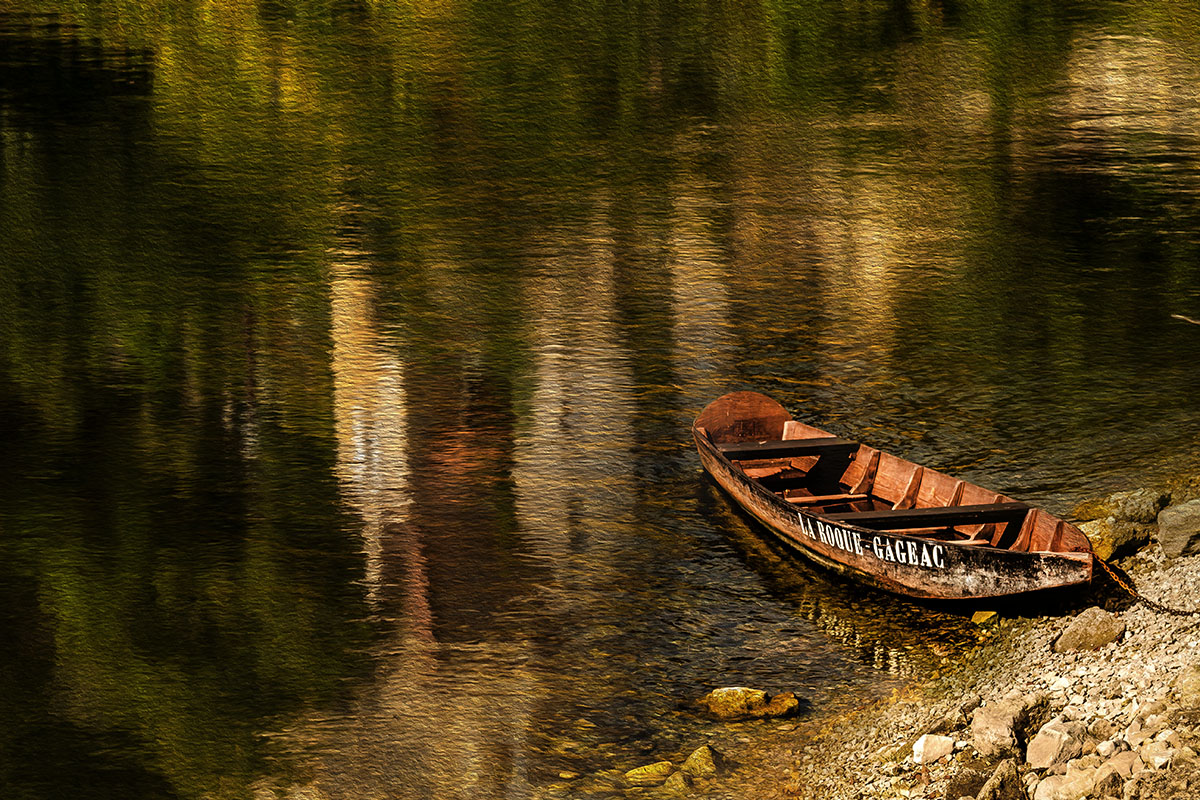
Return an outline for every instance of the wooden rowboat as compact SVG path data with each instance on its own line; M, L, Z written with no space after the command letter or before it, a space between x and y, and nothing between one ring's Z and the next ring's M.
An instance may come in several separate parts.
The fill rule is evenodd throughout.
M730 496L790 548L821 565L898 594L931 599L968 599L1006 596L1090 582L1094 557L1087 537L1074 526L1038 508L794 420L778 402L755 392L734 392L711 402L695 421L692 433L704 467Z

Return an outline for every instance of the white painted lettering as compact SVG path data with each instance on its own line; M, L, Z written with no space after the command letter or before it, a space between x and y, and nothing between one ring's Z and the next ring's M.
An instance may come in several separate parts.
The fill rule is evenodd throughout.
M945 550L943 545L937 545L933 547L932 559L935 565L939 568L945 568L945 558L944 560Z
M816 537L813 531L811 520L809 520L802 512L799 516L799 518L801 529L810 539L815 539Z
M926 544L922 543L921 550L921 559L920 563L922 567L932 567L933 565L930 556L929 548Z
M874 536L872 539L871 547L874 554L879 560L885 560L885 551L881 544L882 540L879 536Z

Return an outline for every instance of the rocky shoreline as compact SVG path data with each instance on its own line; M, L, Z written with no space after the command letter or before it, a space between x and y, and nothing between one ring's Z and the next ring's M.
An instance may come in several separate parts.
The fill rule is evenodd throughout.
M1171 615L1133 602L1113 587L1101 601L1109 610L1094 605L1069 615L1000 619L997 635L949 674L916 687L893 703L841 720L802 744L781 796L823 798L973 798L977 800L1044 800L1192 798L1200 792L1200 615ZM1163 487L1120 493L1081 505L1074 511L1102 557L1115 560L1143 595L1164 605L1187 610L1200 608L1200 558L1187 557L1200 545L1200 479L1187 476Z
M1045 617L1045 610L1026 610L1024 616L976 615L991 635L952 668L882 703L821 723L784 724L756 722L753 736L714 736L717 765L700 775L664 760L655 765L660 781L635 781L614 770L602 784L563 786L561 796L604 796L740 798L934 798L982 800L1176 800L1200 795L1200 615L1175 615L1153 610L1110 585L1107 591L1090 595L1094 604ZM1162 487L1120 493L1079 505L1075 511L1100 556L1109 560L1149 598L1170 608L1200 609L1200 558L1188 557L1200 547L1200 476L1189 476Z

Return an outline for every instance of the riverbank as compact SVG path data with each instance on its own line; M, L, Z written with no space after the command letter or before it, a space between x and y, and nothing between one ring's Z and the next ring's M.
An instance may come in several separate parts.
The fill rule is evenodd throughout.
M1117 639L1094 650L1056 652L1053 645L1076 621L1104 613L1089 609L1073 617L1013 619L1003 624L1002 635L977 650L953 674L915 687L894 702L841 719L824 730L814 731L797 748L796 764L781 796L824 798L892 798L1029 797L1038 800L1073 800L1084 797L1165 798L1200 790L1196 753L1200 748L1200 641L1197 618L1165 615L1136 604L1105 617L1124 629ZM1167 564L1152 556L1139 559L1129 570L1143 594L1187 608L1183 598L1200 598L1200 559L1187 558ZM1010 790L980 795L988 779L1007 769L1013 778ZM951 752L923 766L914 747L926 734L922 749L944 745Z
M728 799L747 797L826 800L921 798L955 800L1081 800L1091 798L1153 800L1200 795L1200 615L1172 615L1133 601L1111 578L1099 575L1091 590L1057 598L1039 598L1034 605L1004 604L1002 614L976 615L981 642L939 673L911 684L888 699L838 717L732 723L717 728L708 743L724 754L729 766L721 774L676 780L668 787L625 787L624 796L685 796ZM1194 475L1160 488L1124 492L1082 504L1074 511L1096 547L1147 598L1175 609L1200 609L1200 558L1189 554L1200 545L1200 480Z
M1193 797L1200 793L1200 616L1172 616L1132 602L1111 584L1086 598L1094 603L1049 616L1032 613L989 620L997 632L946 674L913 685L892 700L818 726L797 728L797 736L763 754L760 772L788 775L774 790L754 785L754 796L801 798L949 798L1069 800L1092 797L1139 798ZM1165 605L1185 609L1200 608L1200 558L1184 554L1197 544L1177 518L1198 512L1195 477L1164 490L1129 492L1081 505L1076 513L1098 517L1085 527L1118 533L1111 555L1137 550L1117 563L1144 595Z

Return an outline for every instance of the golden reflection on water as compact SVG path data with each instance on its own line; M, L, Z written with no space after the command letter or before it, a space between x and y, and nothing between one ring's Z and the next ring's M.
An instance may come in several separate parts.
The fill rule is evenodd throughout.
M789 21L766 11L685 21L586 17L574 28L532 6L251 3L158 17L159 3L129 2L32 35L23 17L0 25L13 48L0 98L0 214L5 222L5 391L55 431L137 411L155 448L119 458L149 475L231 476L214 501L196 499L194 530L104 495L87 513L144 542L128 553L87 533L97 561L164 594L131 606L124 579L90 580L86 550L48 521L34 567L14 559L15 586L37 587L53 656L51 703L106 742L129 730L156 743L120 745L151 773L194 786L189 740L152 731L221 727L180 710L208 705L204 675L256 675L257 655L228 673L216 648L182 672L173 629L155 651L130 634L162 600L181 631L192 627L185 586L197 578L221 612L221 638L288 655L323 649L350 620L310 612L348 579L336 570L317 588L275 566L307 523L331 536L348 510L363 583L344 617L366 613L376 635L364 679L340 655L266 668L355 681L336 702L299 680L284 719L261 723L276 701L238 698L215 719L282 728L275 740L306 777L281 780L293 797L524 797L552 765L612 766L708 732L674 705L704 683L742 675L804 685L823 707L869 683L926 674L966 639L963 623L789 564L702 479L686 438L691 415L728 388L764 388L801 416L918 459L928 427L930 458L974 467L1011 448L995 475L1053 503L1144 477L1159 451L1194 454L1195 327L1166 321L1194 311L1200 72L1190 18L1151 5L1103 4L1080 17L946 21L922 5L922 33L862 44L895 20L814 8ZM317 495L300 522L278 507L326 475L329 428L341 508ZM128 699L129 666L169 672L171 690ZM277 609L246 611L227 599L236 583L253 599L269 566ZM176 540L222 561L211 577L167 553ZM224 394L221 440L208 443L200 408ZM37 459L75 452L45 446L21 412L14 416ZM817 49L773 50L802 29L831 34ZM730 29L729 52L708 52L707 29ZM330 206L347 230L328 248ZM253 478L210 453L240 453ZM80 448L108 453L113 443L83 435ZM586 37L574 64L556 56ZM324 281L305 268L324 252ZM692 86L692 64L716 79ZM333 419L324 391L329 356Z
M386 346L377 332L375 287L369 273L370 255L356 250L351 242L342 242L340 249L329 252L329 260L334 418L338 451L336 471L346 502L361 517L367 597L372 604L378 604L383 586L385 534L391 527L404 530L411 505L407 397L402 356ZM413 618L419 628L428 630L428 601L423 599L420 548L413 534L408 551L413 569Z
M348 709L293 722L279 738L307 778L285 787L266 780L259 789L265 797L279 791L296 798L394 797L402 788L415 797L522 797L527 793L524 733L538 691L521 665L530 656L521 641L445 644L435 639L430 580L414 505L405 368L395 340L378 330L375 285L367 270L373 255L358 250L352 241L344 241L329 257L336 431L338 442L337 472L346 501L360 518L366 566L364 578L369 601L382 626L382 635L372 652L377 666L373 680L354 691ZM444 661L449 650L454 650L455 672L446 675ZM446 468L459 466L452 451Z
M627 525L632 516L633 477L629 471L633 381L620 343L614 306L614 277L611 238L596 221L569 252L549 257L521 284L519 301L527 319L524 339L533 344L528 406L515 431L512 477L520 534L528 544L528 552L553 566L566 564L586 546L590 569L604 573L621 568L605 551L612 539L591 536L589 528L600 520Z

